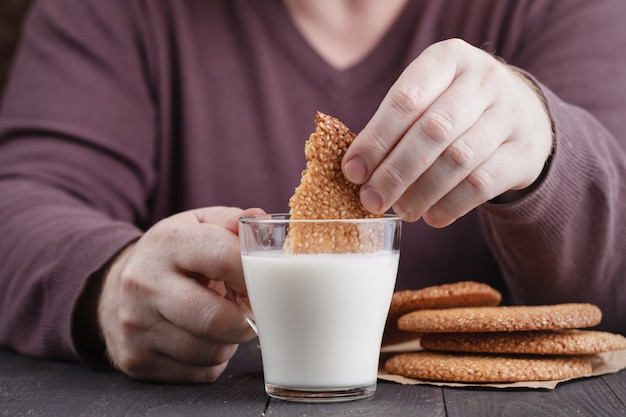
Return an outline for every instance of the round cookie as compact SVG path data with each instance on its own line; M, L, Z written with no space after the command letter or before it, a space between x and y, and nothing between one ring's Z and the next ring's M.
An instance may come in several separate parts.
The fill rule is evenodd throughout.
M540 306L514 306L472 307L414 311L404 315L398 319L398 328L402 330L423 333L468 332L501 332L539 330L550 330L591 327L600 323L602 316L600 309L596 305L581 303L571 303Z
M397 321L400 316L409 312L422 309L432 309L458 307L481 306L494 306L499 304L502 298L501 293L487 284L471 281L462 281L453 283L427 287L417 290L410 290L398 291L393 294L386 326L383 338L383 345L390 345L416 339L416 333L399 330L397 326Z
M626 349L626 337L620 335L607 332L588 330L560 330L552 331L545 331L474 333L430 333L422 335L420 343L423 348L428 350L445 351L487 353L501 353L551 355L570 355L593 354L608 351Z
M592 373L592 365L590 359L585 356L569 356L555 357L497 356L466 354L448 354L426 351L397 354L385 362L385 370L389 373L417 379L437 381L472 383L534 381L545 381L566 379L585 376Z
M471 281L461 281L461 282L432 286L417 290L407 290L395 292L392 298L390 310L390 316L401 314L421 309L432 309L458 307L481 306L495 306L499 304L502 298L501 293L487 284Z

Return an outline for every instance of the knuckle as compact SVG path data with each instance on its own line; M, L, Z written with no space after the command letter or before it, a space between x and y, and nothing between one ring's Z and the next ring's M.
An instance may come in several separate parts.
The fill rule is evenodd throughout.
M435 57L436 60L442 62L453 62L450 60L455 60L463 56L467 53L469 45L467 42L460 38L450 38L435 43L429 46L425 51Z
M367 132L369 152L376 154L386 154L388 146L386 136L377 126L372 126L368 128Z
M120 334L125 342L123 342L124 350L132 350L134 346L136 346L141 334L145 333L147 328L136 316L130 309L120 309L118 316L118 327L120 331Z
M149 284L141 279L140 273L134 273L134 268L129 266L129 269L121 273L120 280L120 284L122 292L129 295L131 297L136 297L138 296L143 298L156 296L157 292L156 289L152 288Z
M414 82L406 82L400 85L399 85L395 93L390 96L391 102L391 107L398 113L409 118L421 113L424 101L424 93L422 87L418 84Z
M454 129L454 121L452 117L443 113L434 111L429 111L421 118L421 127L423 132L427 139L437 144L444 144L449 141Z
M489 190L493 188L495 182L493 176L483 168L479 167L473 171L467 176L466 181L478 196L485 196L489 194Z
M155 225L146 232L146 237L155 242L156 243L162 242L171 244L173 242L178 241L181 233L180 227L178 227L177 223L168 219L164 219L155 224Z
M468 44L463 39L459 38L449 38L438 43L441 48L449 53L453 53L462 49L466 48Z
M143 352L128 351L128 350L119 355L115 363L116 367L132 378L140 380L149 379L149 371L151 367L151 363L145 359L149 356L151 356Z
M384 164L381 168L384 175L387 188L395 189L400 188L405 188L408 184L410 180L409 176L407 171L401 168L400 164Z
M452 143L446 150L443 155L443 160L450 166L454 169L463 168L469 166L474 157L474 153L471 147L464 142L459 140Z
M513 79L512 76L511 71L506 68L507 67L496 60L492 59L487 61L487 63L483 71L482 70L483 76L481 82L481 87L486 88L490 85L492 91L499 86L510 85Z
M118 322L123 334L127 335L131 333L139 327L137 321L133 313L130 308L121 307L119 310L117 318L118 318Z

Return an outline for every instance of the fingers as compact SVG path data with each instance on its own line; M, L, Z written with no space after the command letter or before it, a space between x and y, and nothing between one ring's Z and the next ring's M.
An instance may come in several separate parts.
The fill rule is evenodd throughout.
M475 169L460 183L423 214L423 218L426 223L435 227L443 227L449 225L456 219L464 215L472 209L511 190L516 190L519 186L520 170L515 170L511 168L518 164L521 155L528 154L530 150L518 141L507 141L500 145L494 154L481 165Z
M237 345L220 343L192 334L169 322L161 320L151 324L147 321L134 320L125 322L126 343L116 349L112 358L117 368L136 379L145 380L154 380L174 382L208 382L216 379L236 350Z
M240 254L240 245L237 236L232 232L220 226L204 223L181 225L173 224L166 227L177 229L172 233L182 234L181 238L176 240L176 247L172 246L172 250L170 254L170 260L175 269L191 274L205 281L212 280L227 282L235 288L243 288L243 275ZM170 234L170 230L163 232Z
M454 168L459 167L469 169L476 167L481 162L480 157L487 152L469 140L460 140L466 132L480 130L485 123L485 110L494 104L494 92L487 89L478 92L475 87L480 84L475 73L465 72L457 77L455 81L422 115L410 128L390 153L376 168L363 188L363 203L368 208L377 212L384 212L405 193L426 171L443 158L443 163ZM397 213L402 216L408 216L409 212L402 211ZM457 103L471 103L471 106L461 106ZM374 192L378 192L379 198L371 198ZM376 208L372 201L378 201L380 205ZM438 184L439 191L446 184ZM456 177L463 174L459 172ZM442 177L450 180L450 177Z
M509 189L514 180L508 168L513 161L509 157L515 155L505 149L500 148L497 152L498 156L487 160L484 164L473 170L467 177L424 212L422 216L425 222L434 227L445 227L458 218L466 214L472 209L490 200Z
M231 301L225 299L222 295L203 286L194 280L184 279L170 279L168 283L164 283L163 288L169 295L155 300L154 306L159 314L165 320L199 338L204 338L219 343L232 344L241 343L251 339L255 335L238 307Z
M162 221L149 230L137 244L131 257L127 260L123 273L124 290L131 298L150 301L150 306L135 305L145 309L152 308L162 317L176 325L194 334L210 338L221 343L238 343L252 337L249 328L238 308L231 302L223 297L226 289L215 290L215 283L222 282L239 291L245 291L238 237L230 231L214 223L198 223L197 212L187 212ZM222 220L231 219L236 212L219 210L223 215ZM128 315L139 317L141 310Z
M117 368L132 378L144 381L161 381L175 383L203 383L214 382L223 372L228 364L228 360L215 365L206 366L189 364L168 356L154 352L148 351L136 356L130 356L115 365ZM235 346L232 350L236 350Z
M165 356L157 356L150 367L142 367L141 372L137 372L130 375L138 379L148 381L166 381L176 383L205 383L214 382L223 373L227 366L228 362L213 366L195 366L186 364Z
M203 209L195 210L178 214L158 223L147 232L143 242L146 250L154 254L159 253L159 262L165 264L164 266L207 283L213 280L227 282L229 286L241 291L245 290L240 254L240 247L236 232L236 219L245 212L239 209L221 208L214 208L217 210ZM235 231L225 228L224 224L229 224ZM137 265L138 272L146 265Z
M344 173L349 180L362 184L361 199L365 207L372 212L379 213L386 211L427 168L435 161L454 139L472 126L481 115L484 109L493 103L495 92L481 79L487 75L474 71L466 71L469 60L460 58L459 44L466 45L461 41L453 40L430 47L409 66L390 90L372 119L351 145L344 158Z
M530 82L490 55L460 40L449 40L431 46L410 65L390 90L371 120L350 146L342 162L343 172L350 181L361 185L360 198L365 208L374 213L383 213L391 207L406 221L414 221L422 217L431 225L439 227L447 225L477 206L505 192L527 188L539 177L549 155L552 138L550 120L545 107Z
M105 319L106 323L107 346L109 355L118 368L136 379L157 379L165 381L202 381L213 380L233 353L237 344L251 339L255 335L236 306L223 297L223 285L204 285L199 281L170 270L160 271L143 271L143 275L134 269L132 256L121 276L120 289L115 297L120 302ZM167 369L154 369L154 361L170 364Z
M182 363L193 366L204 367L216 366L228 361L236 351L237 344L221 343L198 337L168 322L161 322L159 325L152 329L149 335L150 339L149 341L154 351Z
M452 142L432 163L424 173L412 183L400 198L393 205L393 210L407 221L415 221L438 202L454 190L462 182L466 180L471 181L471 174L488 159L493 157L502 142L511 135L511 130L507 125L498 123L497 119L501 116L497 110L492 107L485 112L478 121L457 139ZM466 205L479 204L493 198L492 192L498 192L491 188L478 190L473 189L469 199L463 200L465 196L459 197L449 196L451 201L458 200ZM466 207L460 208L448 212L449 216L456 216L445 220L441 217L435 226L439 227L449 224L446 220L452 220L466 213Z
M241 292L245 292L240 254L240 246L238 238L238 219L243 216L265 214L264 210L257 208L252 208L244 210L227 207L211 207L184 212L172 217L158 232L177 244L172 244L173 251L170 255L178 268L194 274L199 278L222 281L235 290Z
M347 179L354 183L361 184L367 180L373 171L388 154L419 117L452 82L456 74L456 69L448 55L431 53L433 49L429 48L414 61L403 73L389 91L381 103L379 109L348 149L342 161L343 172Z
M237 234L238 222L239 217L261 214L265 214L265 211L259 208L251 208L244 210L231 207L210 207L193 210L189 212L179 214L184 216L186 213L190 213L194 215L200 223L207 223L220 225L235 234Z
M224 226L246 212L238 209L215 207L181 213L157 223L128 249L107 275L99 307L99 320L109 356L117 367L134 378L170 381L206 381L215 379L225 367L237 344L251 339L255 335L236 305L224 297L226 293L225 283L234 288L244 287L239 244L236 234Z

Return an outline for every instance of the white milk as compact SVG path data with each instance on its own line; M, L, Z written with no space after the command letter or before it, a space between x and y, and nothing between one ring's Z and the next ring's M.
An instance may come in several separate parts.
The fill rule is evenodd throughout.
M341 254L283 255L278 252L262 253L242 256L247 291L258 330L266 383L288 388L319 389L360 387L376 382L381 339L397 273L399 254L388 252L373 254Z

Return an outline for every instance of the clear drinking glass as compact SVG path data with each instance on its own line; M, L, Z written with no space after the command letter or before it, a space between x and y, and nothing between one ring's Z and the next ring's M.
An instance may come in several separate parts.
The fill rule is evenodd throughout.
M335 402L362 398L375 394L379 356L382 335L395 284L399 258L401 219L394 215L371 219L331 220L291 220L288 214L268 214L241 218L239 222L239 235L248 301L239 294L234 297L244 310L248 320L259 336L263 365L266 392L272 397L293 401L316 402Z

